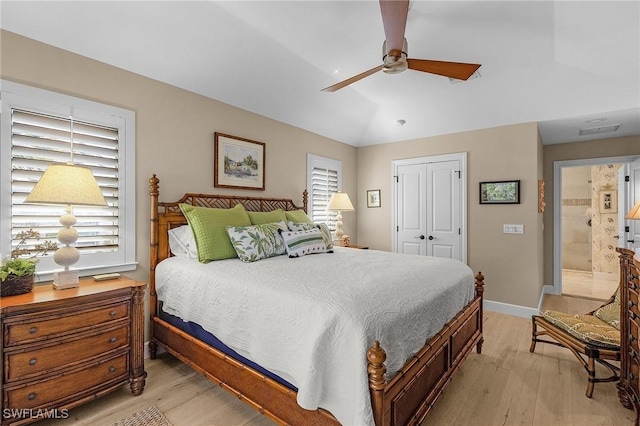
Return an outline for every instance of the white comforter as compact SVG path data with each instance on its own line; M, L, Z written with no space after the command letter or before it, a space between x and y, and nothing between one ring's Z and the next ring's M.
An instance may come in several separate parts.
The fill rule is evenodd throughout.
M473 272L464 264L454 260L367 250L338 248L331 254L319 254L296 258L282 256L244 264L238 258L202 264L192 260L176 257L164 260L156 267L156 289L165 311L188 321L196 322L239 353L298 386L297 403L305 409L323 408L329 411L344 425L374 425L366 369L366 349L378 339L387 353L387 378L398 371L410 355L418 351L444 324L474 298Z

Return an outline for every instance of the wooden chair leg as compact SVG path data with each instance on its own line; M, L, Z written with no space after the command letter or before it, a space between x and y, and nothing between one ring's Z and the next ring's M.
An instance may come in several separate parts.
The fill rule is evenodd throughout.
M532 336L531 343L529 351L533 353L535 349L537 341L537 324L535 318L535 316L532 316Z
M588 382L587 386L586 395L588 398L592 398L593 393L594 389L594 385L596 381L595 364L595 359L589 356L588 361L587 369L588 375Z

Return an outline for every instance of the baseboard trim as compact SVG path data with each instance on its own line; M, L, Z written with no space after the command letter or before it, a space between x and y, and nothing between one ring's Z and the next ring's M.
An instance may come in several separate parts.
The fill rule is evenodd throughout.
M521 306L487 300L485 298L483 305L483 309L490 311L505 314L519 317L528 318L539 313L539 310L535 308Z

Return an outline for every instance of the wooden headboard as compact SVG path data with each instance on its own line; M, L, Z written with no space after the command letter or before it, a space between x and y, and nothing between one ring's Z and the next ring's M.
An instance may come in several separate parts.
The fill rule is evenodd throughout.
M247 211L266 212L281 209L285 211L291 211L301 209L307 212L308 198L307 189L303 193L303 206L297 206L292 199L267 198L244 196L186 193L179 200L172 202L159 202L159 180L155 174L149 179L149 191L151 202L151 212L150 219L151 223L150 242L150 291L151 299L150 308L154 317L156 312L155 271L156 265L163 260L171 256L168 241L168 230L188 223L178 205L183 203L195 206L218 208L232 208L238 204L242 204Z

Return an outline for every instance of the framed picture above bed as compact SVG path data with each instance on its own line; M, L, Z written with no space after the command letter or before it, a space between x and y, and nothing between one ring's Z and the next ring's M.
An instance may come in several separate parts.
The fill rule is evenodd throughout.
M214 132L214 186L224 188L235 188L257 190L265 190L265 143L225 134Z
M480 204L520 204L520 180L513 180L511 181L500 181L480 182L479 187L479 196Z

